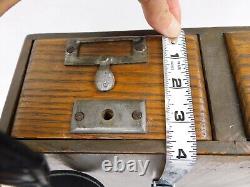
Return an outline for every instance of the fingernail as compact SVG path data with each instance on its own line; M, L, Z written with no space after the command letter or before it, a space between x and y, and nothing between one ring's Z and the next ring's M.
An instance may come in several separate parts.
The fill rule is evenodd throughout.
M171 22L164 32L163 31L164 36L168 37L169 38L174 40L175 39L178 37L181 31L181 26L179 22L174 18L173 18Z

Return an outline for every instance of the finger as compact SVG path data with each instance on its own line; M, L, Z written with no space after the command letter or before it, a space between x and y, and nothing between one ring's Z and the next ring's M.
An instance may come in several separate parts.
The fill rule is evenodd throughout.
M177 38L179 34L181 29L180 24L170 11L168 4L166 0L140 0L143 9L144 15L146 19L150 26L152 26L155 30L164 35L171 38Z
M181 22L181 10L179 0L167 0L167 1L169 8L170 11L173 15L179 22L180 24Z
M19 1L20 0L0 0L0 17L9 9Z

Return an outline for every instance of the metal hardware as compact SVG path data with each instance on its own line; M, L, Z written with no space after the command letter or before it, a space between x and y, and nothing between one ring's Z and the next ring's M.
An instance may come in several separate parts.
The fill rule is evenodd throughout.
M159 181L153 181L153 185L152 183L151 187L174 187L174 186L160 183Z
M78 121L82 121L84 118L84 113L80 112L77 112L75 115L75 120Z
M110 90L114 87L115 81L114 75L111 70L110 67L110 63L111 59L109 58L108 58L104 60L106 61L102 61L102 62L96 73L96 78L95 80L97 89L101 91L106 91Z
M132 116L134 120L138 120L142 118L142 113L139 111L135 110L132 114Z
M194 119L193 110L191 90L190 84L189 69L187 58L185 35L183 30L174 45L169 39L164 37L162 38L163 52L163 58L165 102L166 131L166 164L162 175L158 182L153 182L153 187L163 186L165 187L170 186L174 186L175 183L191 170L196 160L196 153L197 149Z
M110 101L108 100L102 101L84 100L75 101L73 108L73 112L71 124L71 132L74 133L146 133L146 116L145 101L141 100L112 100Z
M65 60L64 65L74 66L91 65L100 65L96 74L95 82L96 86L99 91L109 91L114 87L115 83L115 78L110 68L110 65L121 64L130 64L143 63L147 62L147 50L146 41L144 37L130 36L132 37L113 37L95 38L77 39L69 40L66 46L65 56ZM117 41L132 41L132 54L127 56L85 56L79 57L79 50L81 44L101 42L115 42Z

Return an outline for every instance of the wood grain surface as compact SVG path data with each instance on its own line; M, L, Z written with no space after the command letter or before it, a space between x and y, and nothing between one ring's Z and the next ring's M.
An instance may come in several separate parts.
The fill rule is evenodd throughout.
M238 93L241 103L242 111L244 119L245 128L247 137L250 138L250 33L249 31L247 32L243 32L227 33L225 34L229 53L230 57L230 60L237 87Z
M35 41L29 63L16 114L12 131L12 136L19 138L45 138L68 139L165 139L165 123L163 77L162 54L161 37L148 37L147 42L149 53L149 58L148 63L143 64L123 65L113 65L111 68L116 78L116 84L113 90L104 93L97 91L94 83L97 67L93 66L84 66L80 67L72 66L64 66L64 53L67 39L41 39ZM70 126L73 102L79 99L83 100L122 99L146 99L148 133L144 134L74 134L70 133ZM212 140L210 121L200 55L198 40L196 35L187 35L187 46L194 108L197 137L198 140ZM89 54L110 54L123 55L130 52L131 46L129 42L116 42L110 44L102 43L81 46L80 55Z

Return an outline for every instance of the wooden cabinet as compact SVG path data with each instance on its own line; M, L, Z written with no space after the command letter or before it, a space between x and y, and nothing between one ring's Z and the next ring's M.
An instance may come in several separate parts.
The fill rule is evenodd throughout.
M69 34L51 34L31 35L26 38L2 117L2 123L1 130L25 143L33 149L40 152L93 153L165 153L165 122L162 53L161 36L152 31L135 31L131 32L120 32ZM237 154L250 154L250 144L246 140L250 137L248 117L248 73L250 28L205 28L203 29L186 29L186 39L195 119L196 131L198 143L198 154ZM145 37L147 48L147 62L138 64L127 64L111 65L111 69L114 74L116 81L114 88L106 92L101 92L96 89L95 82L95 76L98 66L64 66L65 52L68 40L76 38L86 40L90 38L122 37L133 36ZM146 133L72 133L70 129L72 117L72 110L75 100L143 100L146 104ZM80 45L79 56L90 55L111 55L120 56L130 54L132 47L130 41L109 41ZM232 69L228 60L231 59ZM234 74L236 78L236 85L234 81ZM242 113L244 117L244 123L242 119ZM240 106L239 97L242 105ZM238 88L239 98L237 94Z

